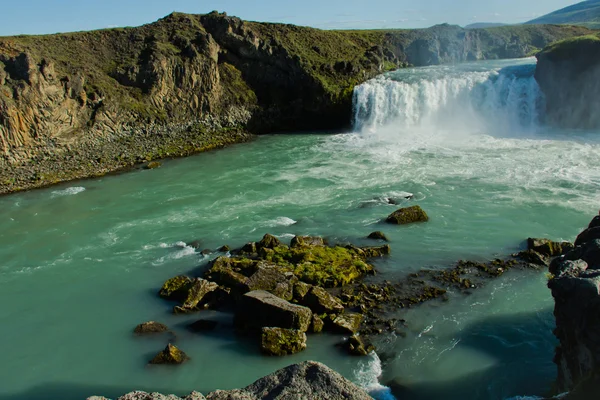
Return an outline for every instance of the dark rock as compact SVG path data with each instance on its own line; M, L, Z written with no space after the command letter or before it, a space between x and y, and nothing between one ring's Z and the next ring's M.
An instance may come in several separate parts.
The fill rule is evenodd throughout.
M582 245L591 240L600 239L600 226L595 226L590 228L589 228L580 233L577 238L575 242L575 246L579 246ZM593 224L593 220L592 222L591 226Z
M279 328L275 327L262 327L261 344L261 350L264 354L276 356L281 356L298 353L304 350L307 346L306 342L307 338L305 333L303 331Z
M293 299L298 302L302 302L304 298L308 293L312 287L312 285L302 282L303 281L299 281L295 283L293 293Z
M202 244L200 240L195 240L193 241L185 244L188 246L193 248L197 250L202 246Z
M302 247L325 246L324 239L320 237L302 236L295 236L291 241L290 247L295 248Z
M225 253L231 251L230 247L226 245L223 246L218 249L219 252Z
M149 321L138 325L134 330L135 335L142 335L169 332L169 328L165 325L161 323L153 321Z
M588 264L588 269L594 269L592 270L600 269L600 239L593 239L586 242L564 255L564 260L576 260L580 259L584 261Z
M201 255L208 255L212 254L212 250L208 249L205 249L201 251Z
M406 208L402 208L396 211L389 216L386 221L388 223L401 225L406 224L417 222L425 222L429 220L427 214L422 210L420 206L414 206Z
M312 311L308 308L290 303L266 291L253 291L242 296L236 312L234 321L237 329L241 332L247 332L258 331L264 327L277 327L298 330L302 332L306 332L310 325L312 318Z
M332 329L336 331L341 333L354 334L358 332L364 317L362 314L356 313L344 313L334 318L332 322Z
M390 245L385 244L387 245L376 247L364 247L360 248L366 258L371 258L382 257L382 256L391 254L391 249Z
M186 361L190 359L185 353L172 344L168 344L166 348L161 352L156 355L148 364L181 364Z
M527 240L528 246L528 250L532 250L542 255L550 257L556 257L561 255L569 251L573 248L573 244L568 242L555 242L548 239L530 238Z
M248 243L242 247L241 251L242 253L253 254L257 253L257 244L254 242L250 242Z
M384 233L380 231L375 231L377 232L373 232L367 236L369 237L367 238L377 240L389 241L387 237Z
M577 260L573 261L569 260L565 260L561 258L556 258L550 265L549 272L556 277L569 276L575 277L580 275L580 274L588 269L588 265L585 261L581 260Z
M182 398L180 398L174 395L165 395L158 393L149 393L141 391L135 391L124 395L118 398L117 400L206 400L202 394L198 392L193 392L189 395ZM86 400L111 400L104 397L92 396Z
M197 311L200 304L207 294L218 289L219 285L217 283L211 282L201 278L196 278L188 288L185 298L182 302L182 306L174 306L174 313L187 313Z
M187 296L189 289L193 285L193 280L186 276L177 276L166 281L163 285L159 292L159 296L166 299L170 300L179 301L184 301Z
M372 344L366 344L363 340L361 336L357 335L352 335L343 342L342 347L350 354L356 356L365 356L376 350Z
M543 266L548 265L549 259L548 257L541 254L534 250L528 250L520 252L515 256L526 262L537 265Z
M302 304L310 308L314 313L321 314L325 313L330 314L337 314L344 311L344 307L340 299L330 294L324 289L320 287L313 286L305 296L302 301Z
M265 234L261 241L257 244L257 248L260 249L262 248L273 249L281 245L281 243L278 238L274 236L269 234Z
M188 326L189 330L193 331L194 332L202 332L211 331L215 330L218 325L218 321L200 319L200 320L194 322L189 325Z

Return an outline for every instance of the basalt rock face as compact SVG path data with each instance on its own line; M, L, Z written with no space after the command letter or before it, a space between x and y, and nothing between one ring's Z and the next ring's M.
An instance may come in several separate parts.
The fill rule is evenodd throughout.
M154 23L140 27L32 37L26 36L0 38L0 193L42 186L70 179L99 175L141 162L173 156L181 156L247 140L250 133L312 129L342 128L350 123L353 86L380 73L410 64L425 65L468 60L523 56L554 41L589 32L583 28L539 26L468 30L446 25L415 31L325 31L288 25L247 22L215 12L207 15L172 14Z
M558 387L560 391L573 391L573 398L595 398L585 396L588 390L593 389L589 394L596 393L600 384L600 241L591 235L588 240L580 240L575 248L552 262L550 270L555 276L547 283L555 300L556 335L560 342L556 350L555 361L558 367ZM595 229L596 218L579 238L585 238L587 233Z
M565 128L594 129L600 127L600 115L597 111L600 107L600 101L597 95L600 89L600 39L596 36L585 36L581 38L569 39L552 45L537 55L538 63L535 76L546 98L546 111L547 121L554 125Z

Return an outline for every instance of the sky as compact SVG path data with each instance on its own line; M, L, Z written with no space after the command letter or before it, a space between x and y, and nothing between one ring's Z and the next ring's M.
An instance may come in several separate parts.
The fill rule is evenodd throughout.
M578 2L571 0L307 0L300 1L280 0L76 0L30 0L24 1L0 0L0 36L23 34L40 34L98 29L113 27L136 26L152 22L174 11L190 13L207 13L215 9L247 20L289 23L327 29L419 28L442 23L465 25L475 22L491 22L520 23Z

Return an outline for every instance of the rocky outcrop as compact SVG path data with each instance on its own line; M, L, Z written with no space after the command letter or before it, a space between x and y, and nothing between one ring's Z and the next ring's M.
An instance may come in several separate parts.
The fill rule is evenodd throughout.
M523 56L554 41L589 32L583 28L543 26L469 30L447 25L412 31L325 31L288 25L247 22L217 12L205 15L172 14L154 23L140 27L32 37L0 37L0 193L42 186L76 178L94 176L160 158L186 155L246 140L254 133L340 128L349 125L353 86L378 74L410 64L425 65L469 60Z
M261 341L261 350L264 354L276 356L281 356L298 353L306 349L307 345L306 343L307 339L305 332L297 330L269 327L262 328Z
M594 398L584 396L594 394L600 386L600 240L595 238L593 233L599 220L597 216L589 227L579 237L577 245L574 249L562 256L553 260L549 269L554 276L547 282L555 301L554 313L556 320L555 334L560 343L556 350L555 361L558 367L558 388L560 392L573 391L573 398Z
M600 127L600 115L597 111L600 107L600 100L597 95L600 88L600 39L594 35L565 40L552 45L537 55L538 61L535 77L545 95L546 101L546 114L547 122L556 126L566 128L594 129Z
M186 354L175 346L169 343L166 348L155 356L148 364L181 364L185 362L190 359Z
M159 322L149 321L144 323L140 324L134 328L134 334L139 335L147 335L161 333L170 332L168 326Z
M289 399L352 400L373 400L365 391L323 364L312 361L307 361L302 363L289 366L264 377L243 389L238 389L227 391L218 390L207 395L206 400L285 400ZM167 396L156 393L149 393L137 391L124 395L116 400L205 400L200 392L194 392L188 396L181 398L171 395ZM104 397L93 396L86 400L110 400Z

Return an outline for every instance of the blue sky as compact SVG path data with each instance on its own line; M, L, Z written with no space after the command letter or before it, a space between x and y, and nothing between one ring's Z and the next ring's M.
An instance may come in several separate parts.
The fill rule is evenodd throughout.
M578 2L570 0L337 0L309 0L299 1L267 0L161 0L30 0L21 2L9 0L3 0L0 17L0 36L20 34L35 34L97 29L118 26L135 26L154 21L174 11L193 13L206 13L214 10L225 11L229 14L252 20L290 23L328 29L365 28L409 28L424 27L445 22L462 25L474 22L496 22L519 23Z

